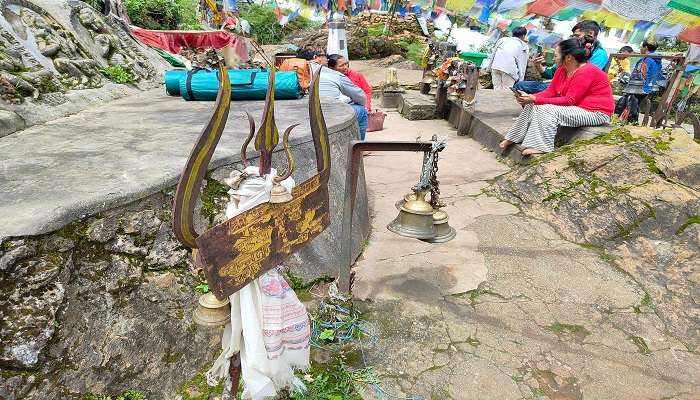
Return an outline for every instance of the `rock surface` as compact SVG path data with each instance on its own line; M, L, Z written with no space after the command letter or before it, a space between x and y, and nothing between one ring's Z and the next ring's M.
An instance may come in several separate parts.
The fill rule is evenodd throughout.
M618 128L598 138L563 147L534 161L533 165L517 169L506 175L495 184L494 190L500 197L521 207L527 214L551 223L566 239L611 253L616 265L628 273L645 288L668 329L691 350L697 350L700 345L700 306L696 295L700 290L698 271L700 264L700 147L684 130L653 130L646 128Z

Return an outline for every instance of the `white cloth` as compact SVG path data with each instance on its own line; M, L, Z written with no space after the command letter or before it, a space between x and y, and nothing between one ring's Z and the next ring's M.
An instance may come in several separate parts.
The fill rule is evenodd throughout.
M491 70L499 70L511 76L516 82L524 79L528 61L529 48L527 44L518 38L512 37L503 37L496 42L490 65Z
M245 387L243 398L257 400L275 396L280 389L289 386L301 389L304 385L294 374L294 368L305 369L309 368L309 348L308 343L310 331L308 316L303 305L277 270L271 270L230 296L231 310L231 322L226 326L222 340L223 351L207 374L208 383L213 386L219 380L228 378L230 358L240 351L242 377ZM230 190L231 200L226 210L227 217L231 218L258 205L269 201L276 171L272 169L271 173L265 177L258 177L258 167L247 167L244 172L250 177L243 181L237 189ZM280 183L286 190L291 191L295 184L291 177ZM234 170L231 178L225 181L231 185L236 179ZM288 320L298 321L290 329L286 324Z
M515 80L511 76L504 72L494 69L491 72L493 87L494 90L503 91L508 91L515 84Z

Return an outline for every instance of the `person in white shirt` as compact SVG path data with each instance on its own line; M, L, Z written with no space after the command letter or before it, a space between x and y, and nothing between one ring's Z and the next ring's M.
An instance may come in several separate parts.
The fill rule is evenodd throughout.
M504 37L499 39L495 44L490 63L491 73L494 90L509 90L516 82L524 79L528 61L529 51L529 47L526 41L528 31L523 27L518 27L512 30L512 37Z

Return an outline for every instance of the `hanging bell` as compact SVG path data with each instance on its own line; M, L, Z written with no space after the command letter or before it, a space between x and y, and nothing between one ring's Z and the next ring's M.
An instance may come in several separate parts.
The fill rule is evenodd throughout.
M447 242L453 239L456 235L456 230L450 226L448 222L449 218L446 212L441 210L436 210L433 215L433 223L436 230L436 234L433 238L425 239L421 239L426 242L433 243L442 243Z
M416 200L417 198L415 193L411 191L411 193L406 194L403 198L395 203L395 206L399 211L403 205L407 202L411 200Z
M273 186L270 193L270 203L276 204L285 203L291 201L293 198L290 192L285 189L280 183L275 180L273 182Z
M229 322L231 313L230 307L230 303L228 298L222 301L218 300L213 293L209 292L199 297L198 306L194 313L193 319L198 325L207 326L222 326Z
M433 221L433 217L434 209L425 199L427 192L422 191L416 193L416 198L405 202L400 208L399 215L387 227L390 231L402 236L421 239L429 239L435 237L436 231Z

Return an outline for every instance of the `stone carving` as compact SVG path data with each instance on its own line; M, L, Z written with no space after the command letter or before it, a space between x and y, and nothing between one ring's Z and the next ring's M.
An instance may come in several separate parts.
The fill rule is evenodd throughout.
M60 91L61 86L51 71L42 70L39 64L18 45L7 32L1 32L5 34L0 34L0 98L11 103L19 103L25 98L30 98L37 99L41 93L46 93ZM29 59L29 63L24 61Z
M20 8L20 19L33 35L40 53L47 58L51 59L56 70L60 75L61 82L68 88L87 88L98 87L104 85L104 79L98 63L90 58L86 51L82 49L72 33L63 28L59 23L47 14L42 14L28 8Z
M99 55L103 58L111 65L120 65L128 68L134 74L137 79L148 79L155 76L155 71L149 63L145 61L133 44L131 39L122 37L115 33L121 31L110 26L103 16L96 12L90 7L83 5L75 5L73 9L79 23L86 28L100 51Z

